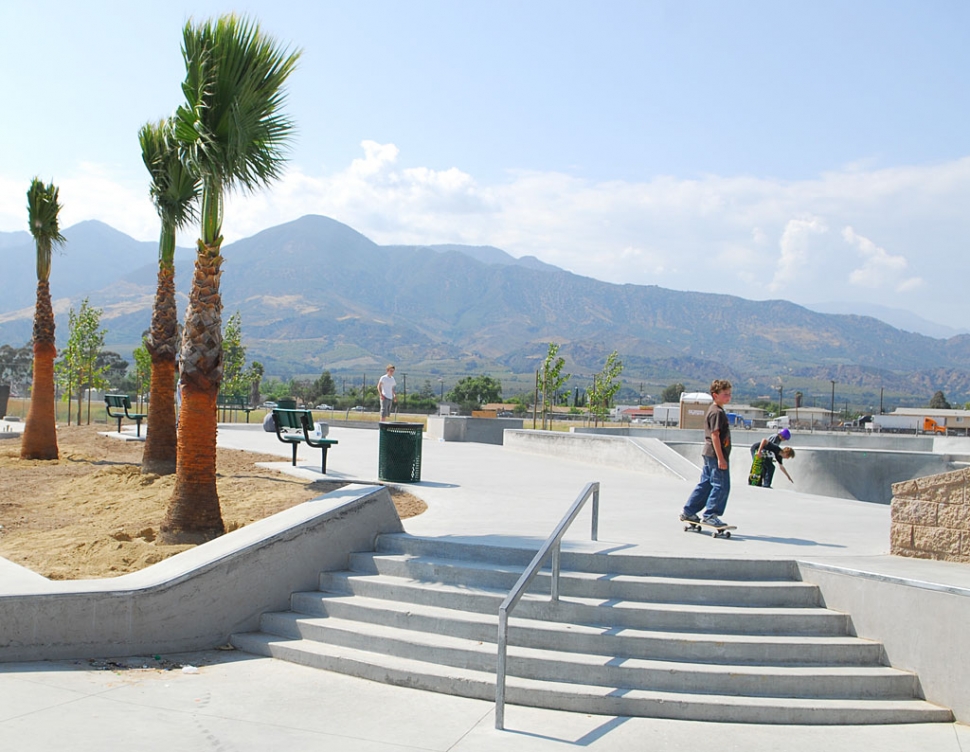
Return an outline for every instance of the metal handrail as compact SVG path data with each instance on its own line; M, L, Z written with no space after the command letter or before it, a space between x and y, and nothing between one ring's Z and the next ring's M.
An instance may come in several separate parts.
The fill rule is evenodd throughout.
M498 620L498 647L496 679L495 729L504 730L504 715L507 663L508 621L509 615L521 598L529 585L550 556L552 561L552 569L550 589L551 601L556 602L559 598L559 585L561 540L567 530L591 496L593 500L592 509L591 540L598 540L599 494L600 487L599 482L589 482L536 554L533 559L499 607Z

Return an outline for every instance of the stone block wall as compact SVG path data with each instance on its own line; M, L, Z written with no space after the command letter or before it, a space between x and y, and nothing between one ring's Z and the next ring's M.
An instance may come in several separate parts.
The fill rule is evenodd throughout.
M892 484L893 496L891 510L891 554L909 557L970 563L970 472L969 468Z

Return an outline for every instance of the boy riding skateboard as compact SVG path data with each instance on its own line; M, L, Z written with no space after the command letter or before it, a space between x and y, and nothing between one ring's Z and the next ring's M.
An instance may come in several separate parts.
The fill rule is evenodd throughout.
M702 453L703 466L700 480L688 499L680 516L681 520L689 523L702 521L697 514L703 510L703 522L719 527L728 527L720 517L724 512L730 490L730 477L728 461L731 449L730 424L723 407L731 401L732 385L728 380L714 380L710 389L713 400L705 416L705 441Z

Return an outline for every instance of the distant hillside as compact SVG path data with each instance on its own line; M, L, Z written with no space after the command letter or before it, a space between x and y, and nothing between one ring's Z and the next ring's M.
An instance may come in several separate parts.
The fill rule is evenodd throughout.
M617 349L626 366L625 377L659 385L679 381L701 388L714 376L727 375L741 394L769 393L782 375L788 385L803 383L807 394L835 380L873 396L881 390L921 396L943 388L951 401L970 398L970 336L935 339L900 330L869 316L821 314L785 301L752 301L732 296L673 291L655 286L615 285L579 276L533 259L516 259L498 248L457 246L380 246L349 227L326 217L308 216L225 246L222 291L226 315L240 310L250 357L261 360L270 374L361 373L394 359L416 374L534 373L551 340L561 344L568 371L578 376L598 372L610 350ZM61 282L51 284L55 299L69 298L74 305L85 295L105 310L109 346L124 352L137 344L149 322L155 279L156 249L92 221L68 229L69 251L54 263ZM30 311L10 312L33 304L34 285L23 266L14 298L4 298L0 315L0 342L20 343L29 335ZM177 263L179 291L185 293L191 272L191 255Z
M819 303L807 305L809 309L821 313L871 316L902 330L922 334L933 338L944 339L970 332L966 327L958 328L927 320L908 311L890 307L866 303L843 301Z

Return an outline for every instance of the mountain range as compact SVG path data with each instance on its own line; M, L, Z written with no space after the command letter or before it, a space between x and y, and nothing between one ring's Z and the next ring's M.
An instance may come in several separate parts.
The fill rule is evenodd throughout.
M852 391L854 401L871 403L886 394L899 404L923 404L939 389L952 401L970 400L970 335L937 338L898 329L872 316L821 313L783 300L753 301L730 295L675 291L656 286L618 285L576 275L531 257L518 258L490 246L381 246L334 219L310 215L224 246L222 285L225 318L238 310L250 360L261 360L268 375L314 377L325 369L351 378L369 372L376 376L390 360L419 380L488 373L527 388L551 341L558 344L577 385L584 386L613 350L619 351L628 384L646 384L647 392L677 380L701 390L715 377L729 377L740 395L777 394L778 388L827 395L831 380ZM66 248L53 259L51 281L60 343L66 337L67 311L85 297L103 310L107 347L128 357L149 325L157 268L157 244L133 239L100 222L88 220L65 230ZM29 339L36 283L32 238L25 233L0 233L5 282L0 309L0 344L22 345ZM176 260L180 308L184 310L194 255L190 249L179 249Z

